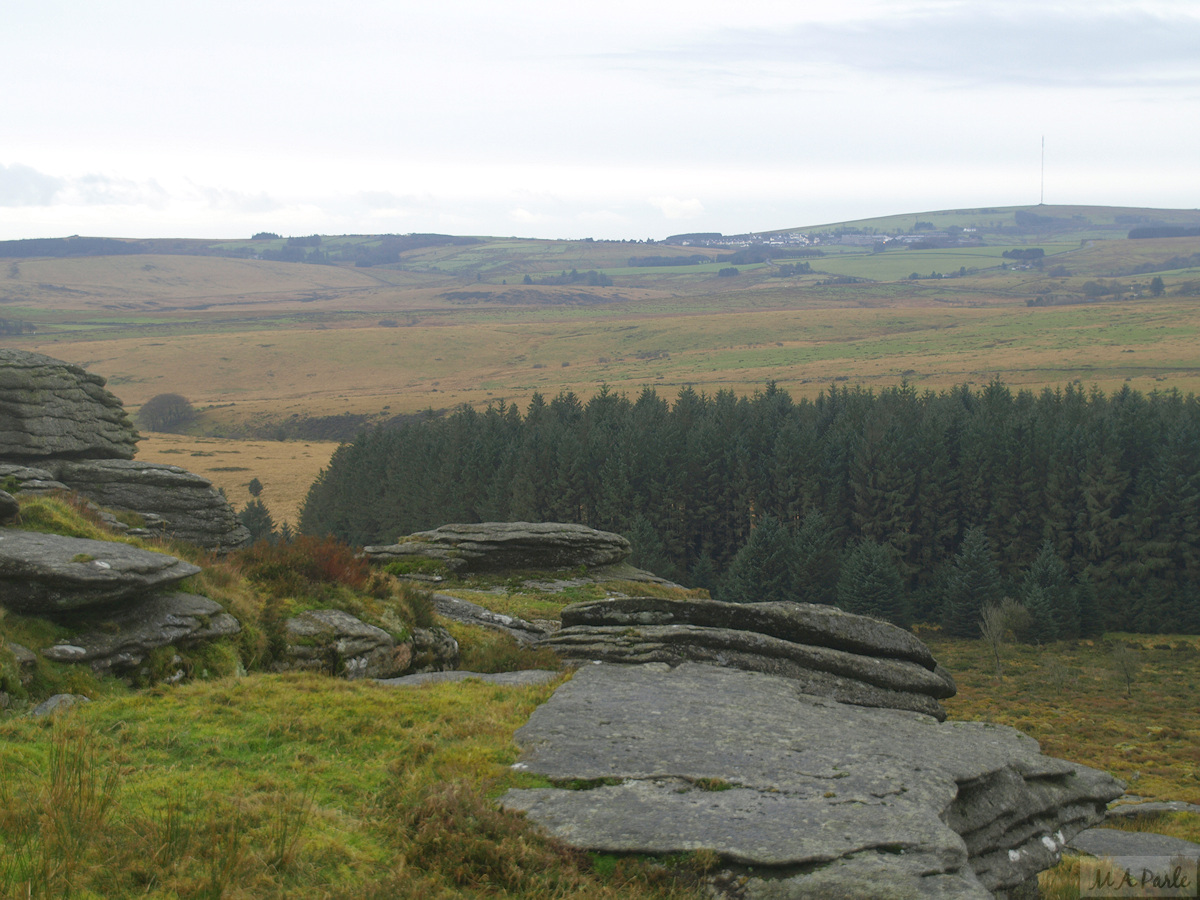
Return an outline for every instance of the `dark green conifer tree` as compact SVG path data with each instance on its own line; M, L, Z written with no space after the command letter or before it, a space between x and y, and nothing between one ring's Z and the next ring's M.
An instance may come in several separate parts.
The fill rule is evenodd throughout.
M672 579L676 577L675 567L667 555L661 539L651 522L641 512L633 515L632 524L625 534L631 545L631 551L628 561L634 566L664 578Z
M1058 557L1051 542L1046 539L1026 574L1021 587L1019 598L1030 614L1033 622L1032 635L1039 641L1048 641L1063 638L1073 638L1079 636L1079 617L1078 600L1075 589L1065 563Z
M733 559L723 586L721 599L732 602L795 601L797 593L792 574L791 558L795 551L791 533L773 517L765 515Z
M942 622L945 633L959 637L975 638L979 636L979 621L984 605L999 603L1001 599L1000 575L991 550L985 530L976 524L967 530L959 551L952 562L946 577L946 595L944 599Z
M276 537L276 527L272 517L263 502L258 499L252 499L238 515L239 520L249 530L252 541L257 542L261 540L274 541Z
M881 544L869 539L864 539L856 544L843 562L837 586L838 606L848 612L876 617L905 626L910 620L910 612L901 577L896 561L896 551L889 544Z
M1056 613L1049 590L1035 582L1027 586L1023 592L1023 605L1029 616L1028 637L1036 644L1053 641L1060 637Z
M794 539L794 554L792 558L793 575L797 593L796 599L801 602L824 604L835 604L837 600L837 589L839 573L839 552L833 533L824 515L817 508L810 508L804 517Z

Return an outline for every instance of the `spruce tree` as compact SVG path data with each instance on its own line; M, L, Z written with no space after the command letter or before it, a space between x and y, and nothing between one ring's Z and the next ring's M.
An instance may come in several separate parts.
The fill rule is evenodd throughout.
M261 540L273 541L276 537L276 527L272 517L264 504L261 500L255 499L249 502L238 516L239 520L248 530L254 543Z
M671 578L675 576L675 567L668 557L660 537L650 521L641 512L633 516L633 522L626 535L631 545L630 564L664 578Z
M734 558L728 571L721 599L732 602L792 601L796 599L796 590L792 575L791 563L794 547L791 533L773 517L765 515Z
M834 604L837 600L837 584L839 572L838 548L832 531L824 515L817 508L810 508L806 514L795 537L792 561L793 575L797 591L796 599L802 602L825 604Z
M882 618L897 624L907 624L910 618L909 608L892 546L865 539L858 543L845 559L837 585L838 606L848 612Z
M942 623L946 633L959 637L975 638L979 636L979 624L981 612L985 605L1001 602L1000 576L984 529L980 526L972 526L966 533L959 551L952 563L946 579L946 595L944 600Z
M1048 590L1039 584L1033 582L1024 592L1023 605L1030 617L1029 634L1035 644L1056 640L1060 635L1059 628L1051 595Z
M1038 641L1077 637L1079 633L1079 618L1078 599L1065 563L1058 557L1051 542L1046 540L1027 572L1021 587L1020 600L1029 612L1033 620L1033 634Z

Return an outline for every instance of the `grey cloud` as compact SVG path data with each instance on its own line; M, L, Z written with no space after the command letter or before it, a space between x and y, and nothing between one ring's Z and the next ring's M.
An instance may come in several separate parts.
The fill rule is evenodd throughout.
M779 78L781 68L800 78L813 67L832 67L903 79L910 76L939 80L950 86L993 84L1108 87L1200 84L1200 18L1184 15L1169 16L1128 9L1090 12L1077 9L1031 8L1022 4L1010 12L973 12L969 7L918 12L849 23L821 23L777 29L728 29L692 45L609 58L610 63L653 69L666 64L711 72L724 84L740 68L749 82L762 76L763 69Z
M77 202L87 205L145 205L154 208L164 208L168 201L167 192L154 180L139 182L128 179L112 177L100 174L91 174L70 180L69 191Z
M196 186L210 207L242 213L258 214L273 212L284 207L282 203L264 192L253 194L219 188Z
M63 180L44 174L26 165L14 164L10 166L0 165L0 207L39 206L50 206L63 186Z

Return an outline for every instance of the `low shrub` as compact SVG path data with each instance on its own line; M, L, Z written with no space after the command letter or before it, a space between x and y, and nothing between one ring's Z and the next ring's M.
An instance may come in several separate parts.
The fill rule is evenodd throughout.
M443 561L422 557L412 557L403 559L392 560L383 567L384 571L394 576L399 577L414 575L445 576L448 572L448 568Z
M300 536L293 542L275 544L261 541L238 553L237 561L246 577L264 592L274 597L320 595L326 587L343 586L355 591L365 591L370 577L370 567L365 559L357 556L349 546L331 537Z

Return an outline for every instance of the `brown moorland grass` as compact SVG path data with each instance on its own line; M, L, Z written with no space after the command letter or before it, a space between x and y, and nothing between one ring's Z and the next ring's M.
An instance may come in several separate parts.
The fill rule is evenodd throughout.
M989 654L982 642L950 640L922 633L940 662L954 674L959 690L945 705L951 718L985 720L1011 725L1037 739L1046 753L1103 769L1127 782L1130 792L1148 798L1200 802L1200 718L1196 717L1195 699L1200 680L1200 638L1175 635L1110 635L1103 639L1060 642L1045 645L1005 644L1002 649L1004 675L997 680ZM1133 647L1139 665L1128 695L1113 652L1122 643Z
M267 507L277 525L288 522L294 525L298 522L300 506L321 469L325 467L338 444L333 442L269 441L249 441L142 432L137 458L142 461L175 465L205 477L224 492L233 507L239 511L253 498L248 489L251 480L257 478L264 487L259 499Z
M1111 392L1125 383L1144 391L1167 387L1200 391L1200 324L1192 301L1165 299L1047 308L1024 307L743 310L721 314L640 314L634 306L600 316L589 311L470 318L457 324L317 329L300 326L191 335L174 339L20 340L14 344L81 364L109 378L109 387L133 409L157 393L181 393L199 407L224 406L207 413L215 422L342 413L414 412L503 399L524 403L535 390L549 396L566 389L589 397L601 383L633 395L649 384L671 398L683 384L712 393L723 388L747 394L774 380L797 396L812 396L835 380L883 388L906 378L919 389L943 389L963 383L983 384L996 377L1015 387L1052 388L1076 380Z
M1200 640L1195 636L1113 634L1101 639L1051 643L1044 646L1005 644L1002 649L1004 676L998 679L984 642L941 638L938 634L922 633L941 663L949 668L958 683L958 695L944 702L951 719L983 720L1010 725L1037 739L1045 753L1111 772L1127 783L1129 792L1148 799L1200 801L1200 725L1195 702L1200 679ZM1080 896L1079 861L1069 855L1059 866L1042 874L1039 879L1044 900L1077 900ZM1181 814L1116 824L1124 829L1150 831L1194 841L1200 840L1200 816ZM1115 656L1121 646L1133 648L1133 683L1127 683Z

